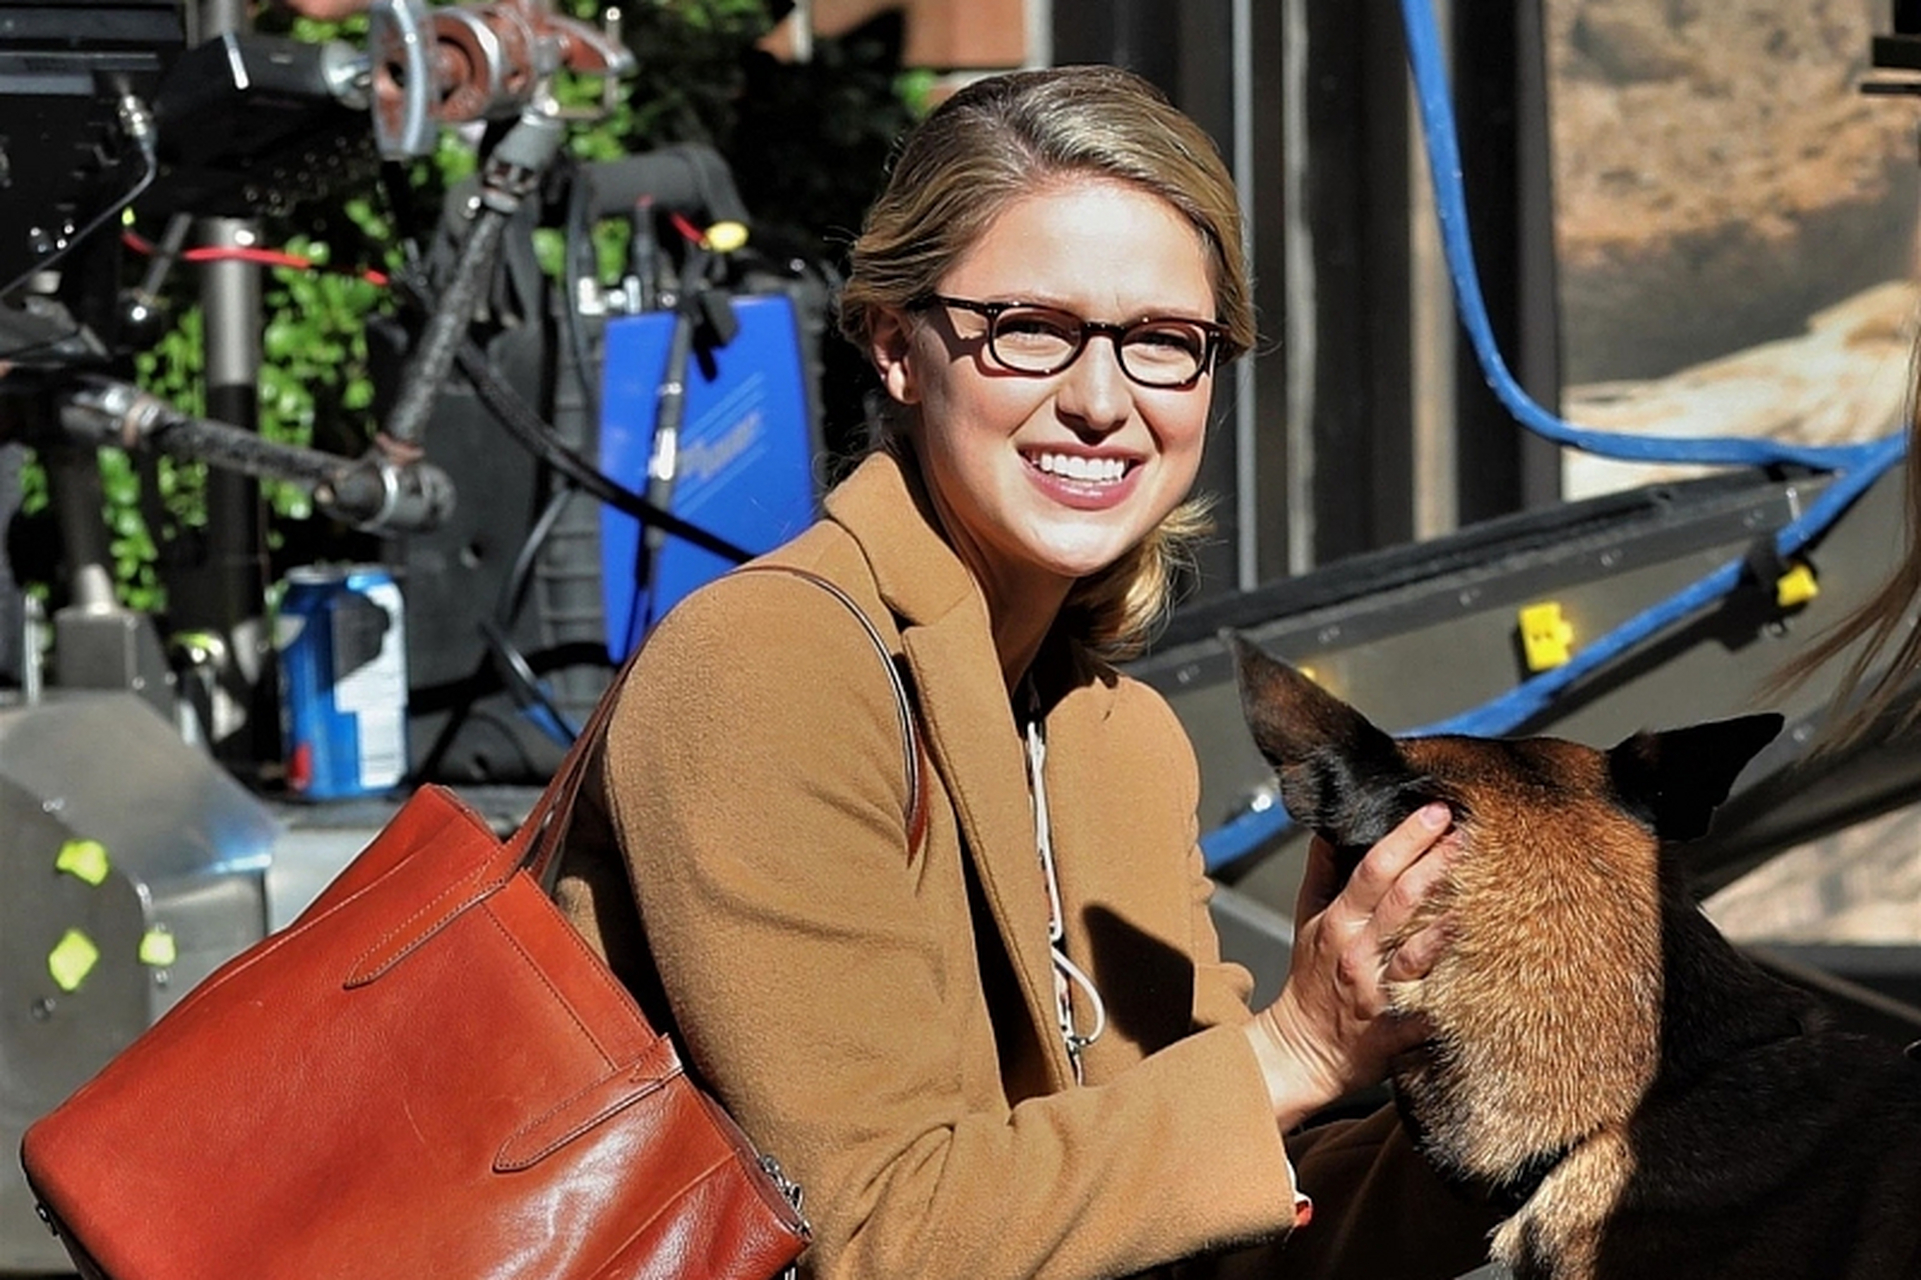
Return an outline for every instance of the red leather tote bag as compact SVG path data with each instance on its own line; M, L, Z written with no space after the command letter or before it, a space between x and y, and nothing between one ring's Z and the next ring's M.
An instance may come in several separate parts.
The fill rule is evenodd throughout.
M675 1050L555 907L541 884L613 697L612 690L523 827L505 843L449 790L426 786L293 924L227 962L24 1137L23 1166L44 1212L84 1275L122 1280L470 1280L517 1277L544 1280L765 1280L793 1262L808 1238L795 1195L684 1070ZM889 658L907 730L910 776L920 763L904 692ZM887 653L874 627L837 588L803 573L843 600Z

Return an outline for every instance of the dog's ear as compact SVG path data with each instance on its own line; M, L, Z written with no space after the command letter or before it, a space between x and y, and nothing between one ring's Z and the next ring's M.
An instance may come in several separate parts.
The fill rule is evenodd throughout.
M1768 712L1657 733L1637 733L1608 752L1609 771L1615 791L1624 804L1647 821L1662 840L1687 841L1707 832L1714 810L1727 798L1730 788L1748 762L1778 734L1784 722L1782 715Z
M1244 714L1257 746L1277 771L1283 803L1296 821L1316 829L1341 849L1367 849L1423 803L1419 776L1406 762L1394 740L1359 713L1290 666L1272 658L1234 630L1225 628L1219 636L1235 660Z

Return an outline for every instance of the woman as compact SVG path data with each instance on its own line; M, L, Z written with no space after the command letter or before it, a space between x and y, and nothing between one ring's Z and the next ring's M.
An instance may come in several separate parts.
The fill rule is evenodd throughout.
M1141 81L1108 67L1003 76L962 89L910 137L854 249L841 326L872 357L893 408L883 447L827 497L825 519L770 558L825 576L862 604L906 669L927 757L925 835L912 841L901 735L888 676L854 618L817 586L783 573L735 574L692 596L655 629L625 691L599 767L604 805L572 840L562 901L657 1015L671 1018L692 1061L748 1132L804 1186L816 1237L802 1263L817 1277L1092 1277L1133 1273L1289 1233L1318 1199L1322 1216L1279 1255L1277 1274L1453 1275L1481 1259L1487 1216L1436 1189L1390 1118L1286 1139L1314 1111L1383 1075L1388 1058L1420 1033L1383 1015L1382 981L1425 972L1442 940L1432 929L1385 956L1382 945L1442 872L1445 812L1419 814L1380 843L1338 895L1322 849L1304 886L1291 980L1273 1006L1249 1016L1247 973L1219 959L1196 842L1197 773L1189 744L1164 701L1112 669L1166 608L1175 564L1203 521L1186 497L1197 473L1214 376L1254 338L1233 186L1207 137ZM635 915L612 842L630 863Z

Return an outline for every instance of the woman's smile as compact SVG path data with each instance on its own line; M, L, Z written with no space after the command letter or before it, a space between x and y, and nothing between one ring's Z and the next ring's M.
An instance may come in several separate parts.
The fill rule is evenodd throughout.
M1036 484L1044 494L1065 505L1084 510L1096 510L1116 505L1125 500L1132 491L1132 480L1138 473L1140 460L1113 454L1100 455L1066 451L1045 450L1022 453L1034 473Z

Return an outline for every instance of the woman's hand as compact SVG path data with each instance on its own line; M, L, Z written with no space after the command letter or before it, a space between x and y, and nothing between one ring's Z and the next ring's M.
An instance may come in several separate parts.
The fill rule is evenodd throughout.
M1310 845L1306 870L1296 905L1296 932L1289 975L1281 995L1246 1026L1265 1075L1278 1122L1285 1131L1350 1092L1381 1080L1393 1056L1421 1041L1422 1025L1389 1014L1385 984L1425 976L1446 944L1445 923L1437 922L1419 930L1390 952L1386 945L1413 917L1418 906L1446 873L1447 848L1440 842L1451 820L1447 806L1433 803L1416 812L1372 848L1341 887L1330 846L1317 836Z

